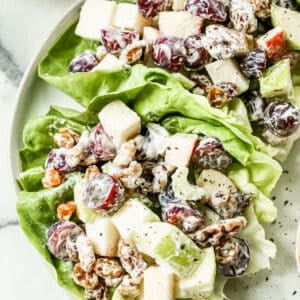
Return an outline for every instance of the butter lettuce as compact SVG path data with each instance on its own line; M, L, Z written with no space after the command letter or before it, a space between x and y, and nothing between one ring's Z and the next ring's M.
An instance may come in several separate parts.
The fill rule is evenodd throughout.
M219 139L222 143L225 149L238 161L244 166L249 174L250 182L256 186L262 193L268 196L278 180L282 172L280 164L262 152L257 151L253 146L240 140L226 127L219 125L219 126L214 123L205 122L201 120L198 120L181 117L168 117L161 123L166 129L172 133L178 132L193 133L211 136Z
M19 195L17 205L17 210L19 217L21 227L29 240L37 250L53 268L56 272L58 284L67 289L75 296L79 299L83 299L83 289L75 284L72 278L72 263L59 260L52 256L46 247L47 237L47 232L50 226L57 221L56 208L59 204L73 199L73 188L75 184L81 177L79 174L72 174L63 184L56 188L53 188L36 192L30 192L22 191Z

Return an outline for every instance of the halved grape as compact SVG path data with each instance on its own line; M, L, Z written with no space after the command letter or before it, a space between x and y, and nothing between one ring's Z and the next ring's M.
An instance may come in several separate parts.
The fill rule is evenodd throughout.
M186 4L185 9L194 15L199 16L212 21L219 22L225 22L227 19L227 10L225 5L223 1L217 0L188 0Z
M74 171L74 168L70 167L67 162L66 158L68 154L66 148L61 148L57 149L53 149L50 151L46 160L45 167L47 169L53 169L60 172L67 173Z
M166 10L170 5L169 6L170 2L169 0L139 0L135 1L137 2L138 9L141 14L147 18L154 17L160 12Z
M101 173L92 175L87 182L84 191L83 200L85 205L89 208L96 211L108 213L119 209L124 199L124 188L120 182L120 181L105 173Z
M183 40L175 37L160 37L154 42L152 55L154 63L161 67L166 68L170 70L175 72L179 70L184 64L186 60L186 50L183 44Z
M299 127L300 123L300 115L299 110L296 106L289 102L284 102L276 101L270 103L267 107L264 113L264 123L265 127L271 131L274 135L281 137L286 137L291 135L296 132Z
M195 149L192 159L194 163L202 168L207 169L211 169L209 168L220 170L228 168L232 164L232 159L229 153L226 152L219 140L212 137L205 136L199 143Z
M245 76L249 78L252 77L256 78L260 77L267 66L267 59L266 52L261 48L256 48L251 51L243 57L240 64L242 72L243 72Z
M111 160L116 156L116 150L114 145L112 141L108 135L106 133L101 123L98 124L98 125L93 128L90 134L89 139L89 146L90 150L98 159L106 161Z
M229 237L221 240L220 244L216 247L217 271L221 274L228 277L237 277L242 275L247 269L249 265L250 258L250 254L248 244L242 239L234 237Z
M197 35L193 35L188 37L184 39L183 43L186 50L186 60L185 64L186 68L191 69L198 69L202 67L207 63L210 61L210 56L206 49L204 47L201 41L203 36L203 34L199 34Z
M263 120L264 118L265 103L263 98L259 92L255 91L253 91L246 93L243 98L245 105L247 109L249 118L251 122L255 122Z
M87 50L87 51L84 52L75 57L70 63L69 66L69 71L70 73L83 72L88 72L90 71L99 63L95 55L92 51Z
M111 27L108 27L106 28L101 29L101 41L107 51L113 54L118 54L122 51L121 50L125 49L127 45L131 44L134 42L139 40L139 33L135 31L129 31Z
M49 250L56 258L66 260L71 259L68 253L67 247L67 243L74 243L75 245L78 236L84 234L84 230L75 223L67 221L68 222L58 222L52 225L48 231L47 236L47 246Z
M163 214L163 221L167 222L176 226L185 233L190 233L202 228L204 225L204 215L198 210L193 208L186 204L176 203L178 204L170 204L165 207Z

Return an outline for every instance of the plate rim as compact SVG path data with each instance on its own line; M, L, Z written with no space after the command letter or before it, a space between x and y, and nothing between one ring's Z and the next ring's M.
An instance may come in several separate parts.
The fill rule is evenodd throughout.
M15 102L13 107L12 116L13 116L9 127L9 137L8 156L10 167L10 171L13 183L16 199L21 189L16 179L18 175L21 171L19 158L18 154L20 150L17 146L18 142L15 133L20 130L20 120L21 108L24 103L24 97L27 91L31 87L35 74L37 76L38 66L42 58L56 42L59 38L61 34L60 29L65 26L67 28L73 19L74 21L75 15L79 15L79 11L82 5L85 0L76 0L63 14L59 20L55 24L50 32L32 57L23 75L15 96Z

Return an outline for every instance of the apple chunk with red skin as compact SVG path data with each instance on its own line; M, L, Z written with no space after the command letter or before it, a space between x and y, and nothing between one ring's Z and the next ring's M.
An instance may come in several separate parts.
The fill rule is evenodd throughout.
M257 45L265 50L268 58L271 60L275 60L283 55L286 50L287 46L287 42L285 33L281 27L277 26L269 31L264 35L257 40Z

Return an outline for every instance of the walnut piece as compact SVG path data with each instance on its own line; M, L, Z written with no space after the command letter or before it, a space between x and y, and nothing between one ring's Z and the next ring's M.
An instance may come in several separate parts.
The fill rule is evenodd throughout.
M59 220L64 221L68 221L71 217L75 211L76 209L76 205L74 201L69 201L69 202L61 204L57 207L57 213Z
M189 235L192 240L201 247L216 246L218 245L221 239L228 235L234 235L240 232L247 225L247 221L245 217L240 216L230 219L222 220L217 223L212 224L202 229L190 234Z
M76 241L77 251L78 249L78 255L81 267L85 272L90 272L93 268L93 266L96 260L95 254L93 248L93 246L90 240L84 235L79 235Z
M54 140L58 147L62 148L71 148L75 146L78 142L80 137L80 135L74 131L68 128L63 128L59 129L59 132L54 135Z
M64 180L64 175L58 171L54 169L50 168L45 170L45 174L42 180L42 184L44 188L47 188L59 186Z
M99 282L99 281L98 277L94 271L88 272L87 272L83 270L80 263L76 263L73 270L73 278L75 283L83 287L88 290L93 290L98 286Z
M122 281L123 277L123 272L124 274L122 267L118 261L119 260L117 260L113 258L108 258L102 257L97 259L94 268L95 273L100 277L104 279L105 282L108 287L114 287L116 286Z

